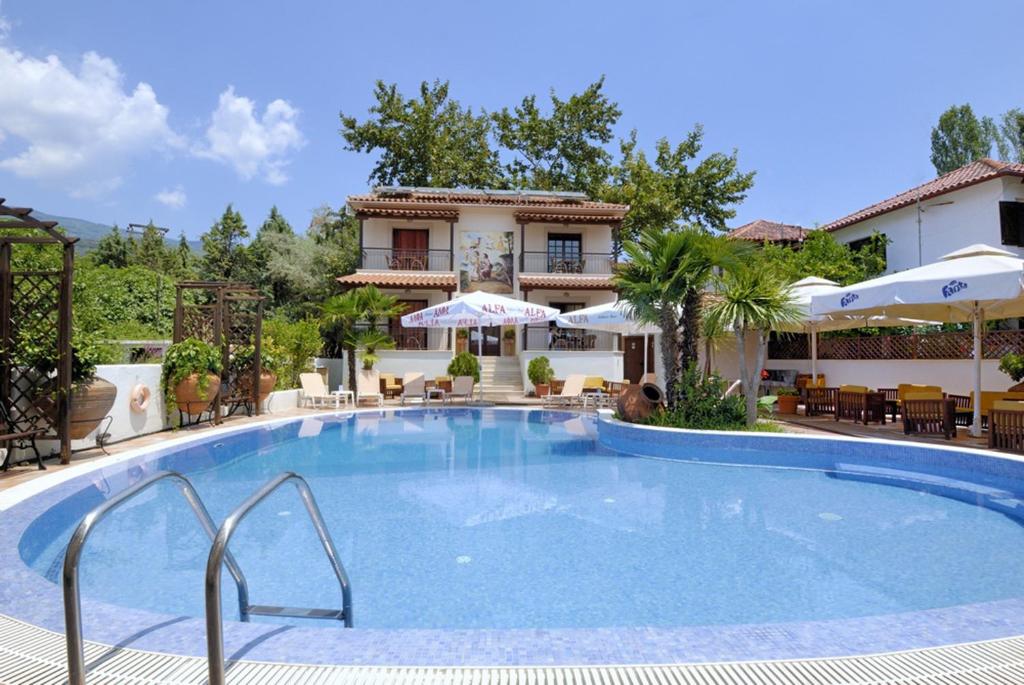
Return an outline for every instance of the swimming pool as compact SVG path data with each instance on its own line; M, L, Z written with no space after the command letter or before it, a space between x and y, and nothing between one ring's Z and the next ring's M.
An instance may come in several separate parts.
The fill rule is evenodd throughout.
M561 412L496 409L414 410L354 413L271 423L128 458L68 480L5 510L0 555L16 549L19 571L5 558L0 577L29 592L0 591L0 612L52 626L62 550L79 518L111 494L162 468L182 471L191 479L217 522L272 476L288 469L302 474L312 487L352 582L356 630L348 631L318 622L265 619L229 626L228 643L258 642L247 656L327 663L627 663L861 653L1019 634L1024 626L1024 531L1020 516L1024 469L1014 460L912 446L774 436L694 434L653 430ZM80 565L87 637L112 641L158 625L138 641L142 646L203 654L202 635L194 621L203 614L203 576L209 544L176 490L159 486L113 514L96 529ZM284 488L265 502L243 523L232 543L255 603L339 608L341 595L295 492ZM225 615L231 620L234 587L224 587Z

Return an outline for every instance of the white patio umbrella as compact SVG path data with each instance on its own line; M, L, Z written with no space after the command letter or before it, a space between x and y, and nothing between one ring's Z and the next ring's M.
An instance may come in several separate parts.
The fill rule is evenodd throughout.
M627 304L615 301L561 314L554 319L559 327L597 330L625 335L644 335L644 370L645 374L648 367L648 335L659 334L662 330L655 325L643 323L635 319L630 313Z
M482 358L483 326L519 325L549 321L555 318L559 313L557 309L480 291L476 291L447 302L410 313L401 317L402 326L409 328L478 328L478 356ZM482 400L483 386L481 378L479 395Z
M982 328L985 318L1004 318L1024 316L1024 261L1004 250L983 244L975 244L946 255L934 263L873 279L828 293L812 296L811 312L816 315L853 313L857 314L916 317L932 321L973 322L974 394L974 411L972 435L980 435L981 362L982 358Z
M824 314L816 315L811 313L812 296L834 293L842 289L837 283L823 278L815 277L807 277L789 285L792 300L802 313L802 321L778 327L778 331L806 333L810 338L811 366L812 381L817 382L817 336L819 332L851 329L865 327L910 326L926 325L934 322L878 315L870 316L853 314Z

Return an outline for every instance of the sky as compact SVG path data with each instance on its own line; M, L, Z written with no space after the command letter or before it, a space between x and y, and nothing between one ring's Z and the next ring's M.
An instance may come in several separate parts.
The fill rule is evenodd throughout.
M1016 7L1008 2L902 1L873 2L786 1L570 2L336 2L237 0L154 2L134 0L1 0L0 19L0 195L14 205L106 223L153 222L193 238L205 231L232 202L254 230L275 203L296 228L305 229L314 208L366 190L374 157L345 150L339 134L339 110L365 119L376 79L394 83L411 96L422 80L450 80L451 94L463 104L491 111L516 104L527 94L568 96L604 75L606 92L624 112L615 131L620 138L634 128L648 150L663 136L676 143L698 122L705 127L705 152L738 150L741 169L757 171L754 185L730 226L761 218L810 226L822 224L934 177L928 135L943 109L968 101L978 114L997 115L1024 102L1024 62L1011 48L1020 38Z

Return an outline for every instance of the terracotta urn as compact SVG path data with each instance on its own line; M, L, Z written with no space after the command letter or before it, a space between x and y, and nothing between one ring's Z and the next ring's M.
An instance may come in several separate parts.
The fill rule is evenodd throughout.
M548 395L550 391L550 385L542 383L535 385L535 393L536 397L544 397Z
M270 371L262 370L261 372L258 390L258 402L262 404L273 390L276 384L277 376ZM239 390L243 396L250 395L251 379L251 371L239 377Z
M221 382L220 377L215 374L207 374L208 383L205 394L199 390L199 374L192 374L180 382L175 388L175 398L178 409L188 414L197 415L207 410L219 391Z
M664 393L656 384L650 383L632 384L623 386L617 402L617 412L622 420L632 423L637 423L647 418L656 411L660 410L664 399Z
M799 401L799 396L795 395L779 395L777 403L777 414L795 415L797 412L797 408Z
M84 438L101 424L103 420L109 413L116 399L117 389L115 385L104 379L97 377L90 381L79 385L72 391L70 405L70 438L75 440Z

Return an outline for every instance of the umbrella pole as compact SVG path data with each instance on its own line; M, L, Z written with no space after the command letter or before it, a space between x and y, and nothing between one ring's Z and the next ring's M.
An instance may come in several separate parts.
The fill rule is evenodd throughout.
M811 326L810 334L811 354L811 367L812 381L815 386L817 385L817 331L815 326Z
M482 330L482 326L478 325L478 368L482 369L482 359L483 355L482 348L483 341ZM478 400L482 402L483 400L483 375L481 372L478 396Z
M975 301L973 311L973 345L974 381L973 421L970 430L971 436L980 437L982 432L980 407L981 401L981 392L982 328L984 317L983 312Z
M648 365L648 334L645 332L643 342L644 347L643 368L643 372L641 376L640 381L642 383L646 377Z

